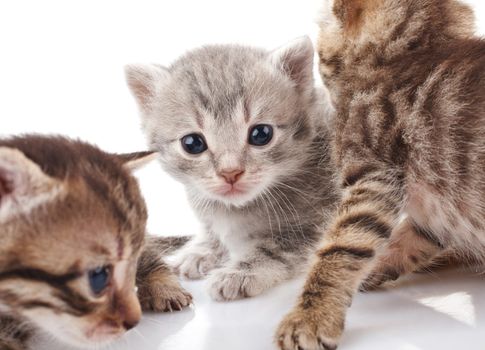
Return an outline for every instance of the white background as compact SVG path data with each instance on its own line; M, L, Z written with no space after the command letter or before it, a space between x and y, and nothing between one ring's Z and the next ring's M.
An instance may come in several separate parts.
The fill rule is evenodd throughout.
M314 38L317 31L315 20L321 0L228 0L86 1L0 1L0 136L29 132L56 133L82 138L113 152L129 152L146 149L144 139L140 131L136 106L125 85L123 67L126 63L149 62L168 64L189 49L206 43L238 43L273 48L295 37L308 34ZM485 323L478 315L485 314L485 305L479 301L485 290L480 278L471 276L451 278L442 275L384 293L359 296L350 314L348 330L341 348L348 349L485 349ZM218 304L208 301L202 282L185 284L196 296L195 308L175 315L151 315L145 319L138 333L131 334L113 349L163 349L174 350L271 349L272 331L297 294L301 280L276 289L259 298L227 304ZM151 232L163 234L180 234L195 233L199 227L188 207L182 187L164 174L154 163L138 174L150 211L149 228ZM469 0L475 5L479 32L485 34L485 3L480 0ZM54 346L40 345L36 348L54 349Z

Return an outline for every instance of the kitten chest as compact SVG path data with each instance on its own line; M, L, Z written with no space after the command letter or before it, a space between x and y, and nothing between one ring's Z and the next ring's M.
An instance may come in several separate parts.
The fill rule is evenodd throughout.
M249 217L244 217L237 215L218 215L213 217L209 226L211 230L228 250L230 252L231 258L237 259L239 256L243 256L252 250L257 241L254 238L254 233L257 229L257 225L254 224Z

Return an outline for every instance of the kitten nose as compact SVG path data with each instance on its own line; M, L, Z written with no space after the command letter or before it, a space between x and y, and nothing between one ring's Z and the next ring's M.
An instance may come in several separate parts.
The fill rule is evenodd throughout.
M139 322L141 318L141 307L139 303L137 295L132 291L129 295L125 295L117 300L118 304L117 306L122 326L127 330L134 328Z
M226 170L222 170L219 174L220 176L224 178L227 183L232 184L236 183L240 178L244 172L244 170L238 169L230 169Z
M125 321L123 322L123 326L127 331L135 327L139 322L139 320L133 320L129 321Z

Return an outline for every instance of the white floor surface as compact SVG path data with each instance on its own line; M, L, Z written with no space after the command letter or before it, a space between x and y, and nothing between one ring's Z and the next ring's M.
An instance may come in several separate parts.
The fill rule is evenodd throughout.
M348 315L346 332L338 350L485 350L485 282L483 276L471 272L447 271L430 275L415 275L386 290L360 294L356 297ZM107 349L126 350L275 350L272 338L275 328L282 317L291 307L299 291L303 281L299 280L286 283L261 296L251 299L225 303L211 301L205 290L203 281L184 282L184 286L193 294L195 302L192 308L169 314L146 314L138 327ZM39 345L39 350L66 350L65 346L45 342Z

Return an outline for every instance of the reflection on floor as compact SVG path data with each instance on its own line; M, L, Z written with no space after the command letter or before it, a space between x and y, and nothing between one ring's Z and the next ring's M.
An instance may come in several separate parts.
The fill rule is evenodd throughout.
M459 271L449 271L430 275L416 275L402 281L394 287L357 296L348 315L347 330L339 348L343 350L428 350L485 349L485 282L482 276L476 273ZM226 303L212 302L206 293L204 282L184 282L184 286L194 295L195 305L190 309L171 314L146 314L139 327L108 349L125 350L269 350L276 349L272 341L273 332L280 319L291 307L304 281L300 280L286 283L257 298ZM35 348L42 350L65 350L65 346L58 346L45 342Z

